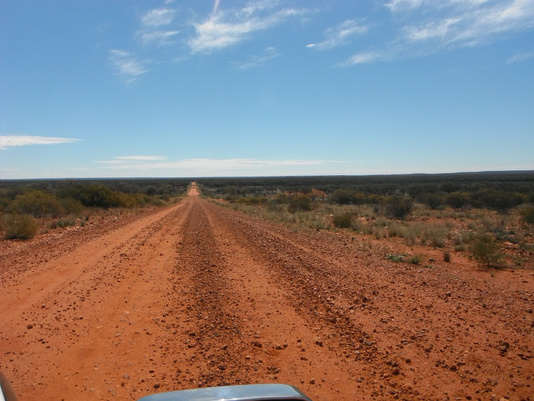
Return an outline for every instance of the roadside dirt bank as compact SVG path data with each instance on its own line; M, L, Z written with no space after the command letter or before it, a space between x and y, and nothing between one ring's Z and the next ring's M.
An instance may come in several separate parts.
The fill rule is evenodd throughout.
M188 198L178 205L137 216L94 232L74 233L72 238L9 249L0 260L0 368L12 381L20 400L134 400L151 393L217 385L276 382L296 385L315 400L494 400L534 400L534 276L532 270L503 270L491 275L487 272L439 262L430 268L391 262L328 232L296 233L284 227L245 216L199 198L193 185Z

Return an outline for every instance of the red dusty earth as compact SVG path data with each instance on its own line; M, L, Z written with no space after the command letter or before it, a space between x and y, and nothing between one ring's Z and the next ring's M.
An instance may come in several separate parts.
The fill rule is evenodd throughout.
M0 246L0 370L11 379L19 400L135 400L151 393L210 386L253 383L285 383L295 385L314 400L534 400L534 274L528 269L489 271L437 261L430 267L391 262L371 249L364 249L327 231L298 233L280 225L251 218L201 199L193 188L189 197L177 205L91 227L84 227L53 238L49 236L14 245L3 240Z

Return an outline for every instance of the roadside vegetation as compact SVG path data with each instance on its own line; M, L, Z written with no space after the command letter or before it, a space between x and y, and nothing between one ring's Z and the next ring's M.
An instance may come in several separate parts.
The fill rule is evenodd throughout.
M485 268L522 267L534 267L534 172L529 172L355 177L309 177L202 179L196 180L202 194L230 207L267 220L285 223L296 229L327 230L332 233L343 234L363 248L383 247L385 256L393 261L427 265L439 260L449 263L457 257L468 258ZM404 253L392 253L392 249L405 249Z
M23 240L32 239L37 233L69 227L84 226L95 216L105 213L120 214L127 210L166 205L185 193L190 180L165 180L62 180L0 181L0 230L2 238L10 240L14 239Z

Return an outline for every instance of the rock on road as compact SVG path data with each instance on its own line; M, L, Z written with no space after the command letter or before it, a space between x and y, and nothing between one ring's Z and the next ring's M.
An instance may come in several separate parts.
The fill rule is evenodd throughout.
M534 354L533 280L532 271L502 271L497 281L482 271L469 272L443 264L432 268L388 262L377 250L360 248L345 237L329 232L296 232L277 224L257 220L199 198L194 185L189 197L177 205L146 213L94 232L80 232L58 242L31 244L3 255L0 260L0 369L11 379L19 400L135 400L150 393L219 385L278 382L296 385L314 400L401 399L412 400L451 399L533 399Z

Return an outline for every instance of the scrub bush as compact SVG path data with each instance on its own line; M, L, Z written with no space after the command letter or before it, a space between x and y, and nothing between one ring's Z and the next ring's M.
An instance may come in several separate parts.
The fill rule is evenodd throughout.
M334 217L332 221L335 227L340 228L351 228L352 226L352 214L350 213L345 213L345 214L334 216Z
M309 197L304 195L296 195L290 202L288 209L289 212L294 213L298 211L310 211L311 209L311 201Z
M20 239L25 240L33 238L37 233L38 227L34 220L30 216L26 215L14 214L10 214L4 216L2 220L2 228L5 232L4 236L6 240L7 239Z
M475 260L481 264L489 267L493 265L497 264L502 260L503 256L497 243L491 235L487 234L481 234L473 243L471 249L472 254Z

